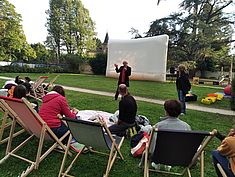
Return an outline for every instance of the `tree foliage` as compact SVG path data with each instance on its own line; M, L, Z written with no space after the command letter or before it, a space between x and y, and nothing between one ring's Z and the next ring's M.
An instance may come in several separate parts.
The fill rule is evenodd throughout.
M48 16L47 23L48 35L46 43L49 48L56 51L57 57L59 59L62 49L66 49L67 54L75 54L82 55L90 50L95 49L95 44L94 35L95 37L94 28L94 23L89 15L89 11L85 8L80 0L50 0L50 7L47 12Z
M100 53L96 55L96 58L92 59L91 58L89 62L91 67L94 74L103 75L105 75L107 63L107 53Z
M36 57L36 54L29 44L27 42L23 30L21 23L21 15L17 13L16 13L14 5L10 4L7 0L1 0L0 3L0 56L0 60L10 61L19 60L23 60L28 61L26 60L32 59Z
M47 63L49 60L49 56L50 58L49 52L44 45L40 43L35 43L37 44L31 44L31 46L34 50L36 53L35 63Z
M224 12L225 8L234 4L231 0L184 0L180 5L181 9L179 13L174 13L167 17L155 20L151 25L149 30L146 34L146 36L153 36L163 34L167 34L170 36L169 47L169 59L177 61L195 61L198 69L202 71L209 68L207 67L212 64L223 65L230 62L232 56L229 56L230 44L233 42L232 37L235 22L234 17L232 13L228 14Z

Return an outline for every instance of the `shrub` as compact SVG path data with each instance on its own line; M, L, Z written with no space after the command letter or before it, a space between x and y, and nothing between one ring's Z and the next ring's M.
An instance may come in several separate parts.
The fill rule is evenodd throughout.
M27 66L3 66L1 67L0 68L0 73L55 73L68 72L68 69L57 66L49 67L45 67L31 68Z
M231 86L231 96L232 94L231 99L231 110L234 110L235 112L235 78L233 78Z
M68 64L70 72L75 73L80 73L79 66L81 62L83 62L82 58L79 56L75 54L67 54L63 56L63 60L64 60L66 64Z
M94 74L101 75L105 75L107 63L107 54L105 53L99 53L101 54L97 54L96 57L97 58L92 59L91 58L89 63L91 67Z

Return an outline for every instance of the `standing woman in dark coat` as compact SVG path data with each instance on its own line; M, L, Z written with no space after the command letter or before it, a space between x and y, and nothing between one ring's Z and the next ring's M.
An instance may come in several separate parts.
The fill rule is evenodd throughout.
M190 92L191 86L191 85L188 78L188 74L186 73L186 69L184 65L179 65L178 68L178 75L176 81L176 86L178 94L179 101L180 101L182 105L181 114L182 115L184 115L186 112L186 110L185 97L188 92L189 90Z
M131 67L128 66L128 62L127 61L123 61L123 67L122 65L119 69L117 64L114 64L116 72L121 74L119 76L118 84L115 96L115 100L117 100L119 94L119 90L118 89L120 84L125 84L128 88L129 86L129 77L131 74Z

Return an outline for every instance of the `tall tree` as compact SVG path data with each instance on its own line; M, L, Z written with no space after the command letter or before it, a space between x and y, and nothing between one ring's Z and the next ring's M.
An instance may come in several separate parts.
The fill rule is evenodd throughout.
M39 63L43 63L48 62L49 58L49 52L44 45L40 43L35 43L37 44L31 44L31 46L34 50L36 52L36 56L37 56L35 59L36 62Z
M49 3L49 10L45 11L48 16L46 25L47 27L48 35L47 39L46 44L49 44L48 47L52 47L53 45L53 50L57 51L56 52L56 58L58 63L59 63L61 50L61 38L63 31L63 20L62 9L64 1L65 0L50 0Z
M21 15L17 13L16 13L14 5L10 4L7 0L1 0L0 3L0 60L12 61L17 60L28 60L36 57L34 50L33 50L27 42L23 30L21 23Z
M95 49L96 45L94 38L95 37L94 28L94 23L89 15L89 11L85 8L80 0L50 0L50 8L47 12L48 16L49 14L47 25L48 30L49 34L47 42L51 47L56 45L56 49L59 56L60 54L61 48L65 48L68 54L77 54L81 55L87 52L87 51Z
M234 40L231 40L232 35L233 31L234 19L229 14L223 13L225 8L232 4L232 1L222 0L185 0L180 4L183 9L181 12L185 14L183 15L179 13L171 15L168 17L164 18L154 21L150 27L150 29L147 33L147 36L150 36L164 33L170 35L170 41L169 48L170 58L175 60L196 61L198 68L202 71L206 69L206 64L210 61L218 62L220 59L224 63L226 58L228 62L228 56L230 44ZM186 14L183 10L187 10Z

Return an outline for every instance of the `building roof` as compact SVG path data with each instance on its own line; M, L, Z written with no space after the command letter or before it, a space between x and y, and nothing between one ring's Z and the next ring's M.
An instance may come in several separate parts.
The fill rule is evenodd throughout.
M108 44L109 36L107 31L103 44Z

